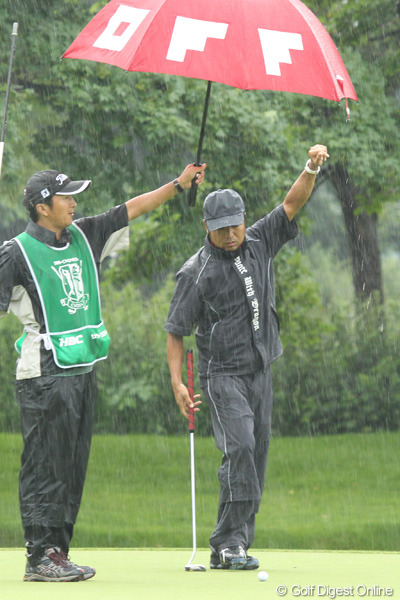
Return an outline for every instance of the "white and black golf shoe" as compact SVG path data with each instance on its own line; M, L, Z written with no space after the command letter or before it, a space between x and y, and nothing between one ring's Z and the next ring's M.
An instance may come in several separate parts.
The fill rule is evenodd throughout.
M212 550L210 561L210 568L213 569L236 570L253 570L259 568L259 562L256 557L248 556L246 552L242 546L223 548L219 553L214 550Z

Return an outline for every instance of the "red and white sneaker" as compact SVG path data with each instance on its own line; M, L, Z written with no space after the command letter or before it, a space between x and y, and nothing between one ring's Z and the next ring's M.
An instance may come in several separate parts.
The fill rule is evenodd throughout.
M75 564L76 563L71 562L67 554L63 551L58 548L57 549L58 553L59 553L63 560L65 565L70 567L73 568L80 569L83 571L83 575L82 579L85 580L92 578L96 574L96 570L92 567L88 566L83 566Z
M38 564L32 565L28 560L23 580L26 581L51 582L73 582L82 580L84 577L84 569L72 563L65 561L58 548L48 548Z

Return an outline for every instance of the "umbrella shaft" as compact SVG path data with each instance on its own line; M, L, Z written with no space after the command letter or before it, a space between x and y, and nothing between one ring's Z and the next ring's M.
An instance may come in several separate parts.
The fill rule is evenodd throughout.
M205 101L202 120L200 135L197 154L197 159L196 164L199 165L201 164L201 157L202 147L204 135L208 109L212 82L208 81Z

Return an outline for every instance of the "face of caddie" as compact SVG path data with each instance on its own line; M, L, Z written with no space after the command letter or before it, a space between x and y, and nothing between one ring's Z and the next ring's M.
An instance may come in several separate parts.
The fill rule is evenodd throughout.
M73 196L61 195L54 195L52 199L52 206L45 204L41 204L42 209L39 213L39 218L38 223L55 232L60 232L65 228L71 225L74 217L74 212L77 204Z

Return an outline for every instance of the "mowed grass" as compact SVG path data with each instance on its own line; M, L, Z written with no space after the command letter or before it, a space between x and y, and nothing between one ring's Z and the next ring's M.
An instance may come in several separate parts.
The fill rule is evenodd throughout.
M400 551L400 433L389 433L346 435L302 438L275 438L271 441L266 487L257 521L255 547L277 549L369 550ZM190 548L192 543L190 479L190 450L188 437L138 436L110 436L94 436L85 490L73 541L73 547ZM18 475L22 442L19 435L0 434L0 490L1 496L0 527L0 547L23 546L18 504ZM215 524L218 496L217 471L221 457L212 439L195 437L196 466L197 542L198 548L207 548L209 536Z
M333 600L341 596L364 598L393 596L397 598L400 584L399 553L393 553L290 550L254 550L260 562L260 569L268 571L269 576L266 582L259 582L256 571L225 571L208 569L209 551L199 550L196 554L196 561L207 566L206 572L185 572L184 567L188 559L188 551L184 549L73 549L72 559L79 564L89 564L94 566L97 572L94 578L71 585L67 584L51 585L36 583L26 583L22 581L25 564L24 553L18 549L0 549L1 600L65 600L176 600L245 600L270 600L274 598L312 597Z

